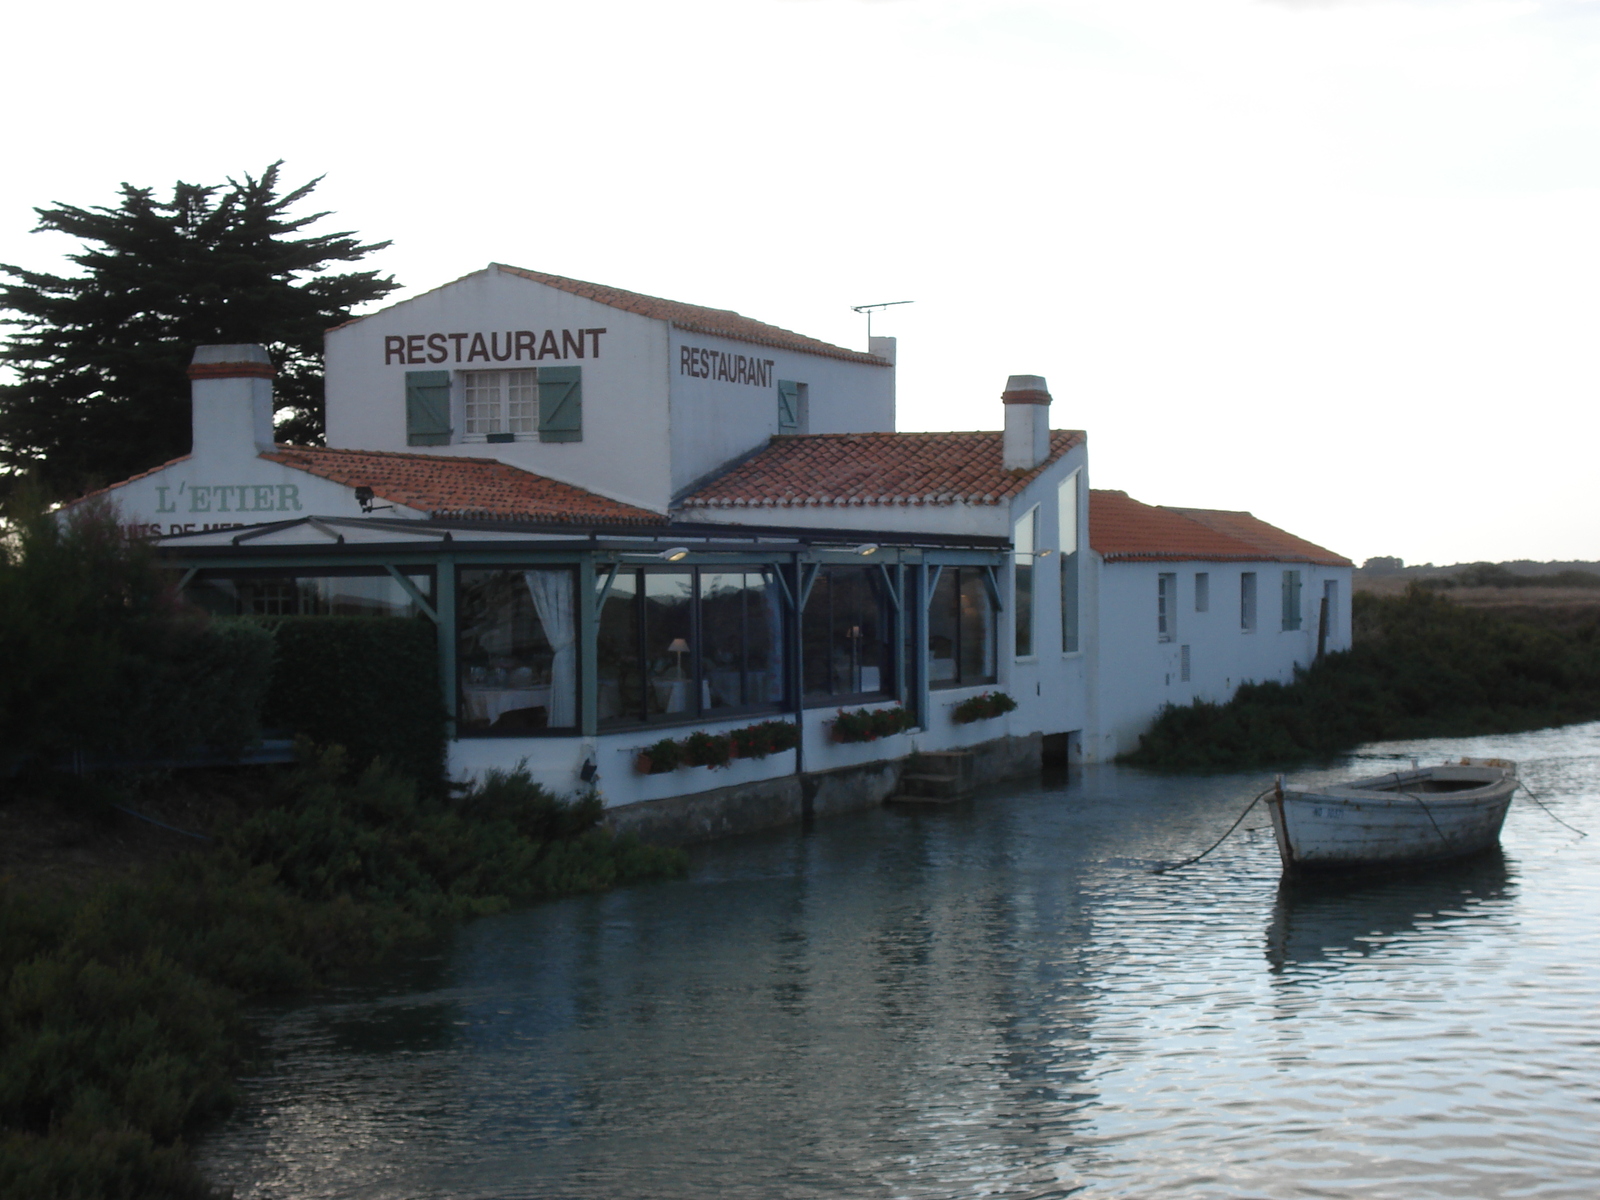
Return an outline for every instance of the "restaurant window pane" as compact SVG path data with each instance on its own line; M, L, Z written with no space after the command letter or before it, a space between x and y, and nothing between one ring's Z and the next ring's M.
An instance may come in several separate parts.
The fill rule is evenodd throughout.
M645 572L643 589L645 690L647 716L691 716L698 711L695 683L695 663L693 641L693 572Z
M420 606L400 582L386 572L365 571L360 573L307 575L280 575L256 572L201 572L184 587L184 599L212 614L222 616L375 616L412 618L423 615ZM431 572L406 572L407 578L424 598L432 598Z
M759 570L635 570L618 573L601 612L597 658L599 720L603 726L618 727L649 721L687 720L706 715L728 715L741 710L778 710L786 701L783 597L775 578Z
M700 575L701 671L706 705L709 710L746 708L781 703L784 694L781 655L783 614L780 595L768 579L759 573L703 571Z
M619 570L608 593L600 616L597 647L598 713L600 724L632 724L643 719L644 678L640 646L639 580L641 572Z
M929 687L934 688L979 685L996 682L996 619L989 587L981 568L945 566L941 572L929 605L928 632Z
M863 696L890 695L893 688L892 621L877 568L822 566L810 592L803 615L802 634L805 691L808 697Z
M929 687L956 686L959 681L957 650L959 634L959 568L945 567L938 576L929 605L928 635Z
M961 598L960 611L961 633L960 656L962 685L996 682L996 622L989 586L981 569L963 568L961 572Z
M458 609L459 727L462 733L533 733L548 729L571 729L577 726L577 641L574 570L562 569L468 569L460 571Z

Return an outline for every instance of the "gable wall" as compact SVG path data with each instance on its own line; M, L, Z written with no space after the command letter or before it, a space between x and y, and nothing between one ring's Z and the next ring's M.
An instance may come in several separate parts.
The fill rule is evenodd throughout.
M327 337L327 445L335 447L491 458L654 511L665 511L670 495L670 466L661 448L668 442L666 357L668 332L665 324L490 268L330 332ZM508 443L491 443L466 436L462 377L466 371L525 369L545 366L578 367L582 374L582 440L542 442L537 434ZM450 371L453 439L443 446L407 446L406 374L423 371ZM519 331L546 353L541 358L515 353ZM503 351L505 362L474 355L474 334L482 335L477 347ZM564 331L584 347L581 359L563 337ZM390 338L407 339L402 350Z

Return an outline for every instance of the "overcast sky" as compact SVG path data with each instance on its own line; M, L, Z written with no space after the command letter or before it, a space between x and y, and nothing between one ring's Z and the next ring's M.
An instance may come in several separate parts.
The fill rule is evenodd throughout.
M643 3L278 3L266 6L156 1L27 6L7 16L7 167L0 175L0 260L56 270L68 240L30 232L37 203L112 203L117 183L214 182L285 158L288 183L326 173L317 197L341 227L395 243L377 262L414 293L499 261L737 311L845 345L865 347L865 324L850 305L908 298L873 327L900 338L899 421L902 430L998 428L1007 374L1045 374L1054 396L1053 425L1089 430L1092 483L1154 503L1247 510L1359 560L1382 553L1431 562L1600 557L1595 461L1600 441L1600 4L1587 1L1060 0L1056 3L827 0Z

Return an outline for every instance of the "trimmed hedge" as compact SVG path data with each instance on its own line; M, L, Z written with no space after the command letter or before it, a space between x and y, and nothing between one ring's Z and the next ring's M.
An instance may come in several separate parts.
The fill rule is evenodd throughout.
M109 509L90 505L66 515L22 514L12 543L0 542L0 776L27 764L53 765L69 754L160 756L202 746L238 752L259 735L257 717L272 666L272 638L247 622L212 620L179 604L170 572L162 569L148 547L130 539Z
M264 623L274 634L278 660L261 719L264 726L303 736L318 745L343 745L353 769L360 770L377 757L429 788L441 786L444 773L447 713L441 699L436 630L432 622L391 618L310 616L274 618Z

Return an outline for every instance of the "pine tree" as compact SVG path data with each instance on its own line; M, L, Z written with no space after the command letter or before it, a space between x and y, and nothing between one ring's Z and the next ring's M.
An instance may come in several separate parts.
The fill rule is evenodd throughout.
M400 285L374 271L327 274L329 264L355 262L391 243L361 244L350 231L294 236L329 213L293 216L287 211L311 193L321 177L278 196L280 159L258 177L205 186L176 182L170 200L156 199L153 189L122 184L119 206L84 208L59 203L38 210L38 231L66 232L86 245L70 258L83 272L70 278L0 264L10 281L0 285L0 308L15 331L0 353L18 381L0 388L0 486L30 472L48 495L62 499L130 476L189 452L190 408L186 369L196 344L264 343L276 364L277 435L281 441L320 442L323 420L322 339L325 329L349 318L354 308L385 296Z

